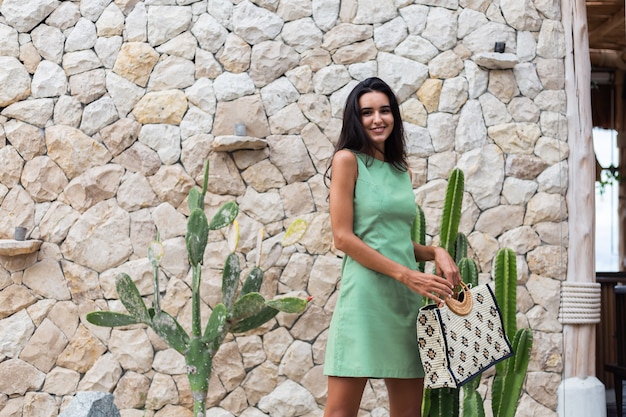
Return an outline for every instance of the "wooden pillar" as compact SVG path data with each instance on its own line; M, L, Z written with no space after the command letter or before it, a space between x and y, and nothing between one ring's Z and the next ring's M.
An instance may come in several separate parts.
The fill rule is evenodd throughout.
M566 41L565 74L565 88L567 100L567 108L569 153L569 185L567 194L569 222L569 238L567 276L567 281L574 283L591 283L595 281L595 160L592 137L591 98L591 67L590 63L585 0L561 0L563 25ZM564 378L585 378L595 375L595 343L588 342L595 339L595 324L564 324Z

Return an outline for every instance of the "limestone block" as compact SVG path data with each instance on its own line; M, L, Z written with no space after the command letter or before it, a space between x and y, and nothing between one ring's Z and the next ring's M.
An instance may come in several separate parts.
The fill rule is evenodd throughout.
M484 120L487 127L508 123L512 121L512 117L508 111L506 105L501 101L488 92L479 97L479 102L480 102Z
M422 33L423 37L433 43L441 52L452 48L455 46L457 39L457 16L450 10L437 7L438 8L433 8L429 11L427 20L426 27Z
M269 10L262 7L259 7L250 2L242 2L233 8L232 20L234 33L253 46L265 41L273 39L279 34L284 24L284 20Z
M569 146L567 143L560 140L547 137L540 137L537 141L535 147L535 154L538 156L548 164L555 164L563 160L569 156Z
M84 373L91 368L96 361L108 349L91 333L81 324L67 346L58 357L56 362L57 366L65 367L80 373Z
M21 32L28 32L41 22L59 5L59 1L55 0L35 0L24 2L17 0L9 0L2 3L0 11L11 25Z
M298 53L321 46L323 39L323 33L316 25L314 21L311 17L303 17L297 20L289 21L282 27L281 36L288 45L295 49ZM291 3L289 7L293 6Z
M396 10L392 0L377 1L371 0L362 0L357 3L356 15L352 21L357 24L372 24L385 22L396 16Z
M429 74L431 78L446 79L457 77L464 68L463 62L458 55L449 50L438 55L428 62Z
M374 45L372 45L372 49L376 49L379 51L392 52L398 44L404 40L408 35L408 28L403 18L399 16L386 22L374 29Z
M307 180L315 173L315 169L311 160L306 151L306 147L301 137L292 135L272 135L267 138L270 149L270 160L282 173L288 183L299 181Z
M503 15L508 23L514 28L518 30L538 31L541 26L541 19L532 1L528 0L521 1L509 0L502 0L500 6Z
M180 123L184 114L187 109L187 99L182 91L176 89L170 90L151 92L141 98L133 110L133 114L139 123L145 124L158 123L177 125Z
M280 171L267 158L251 166L241 173L242 178L247 184L251 186L257 191L262 193L274 188L279 188L285 185L286 183Z
M155 151L163 164L168 165L174 164L179 160L181 152L181 128L177 125L158 123L144 124L141 128L138 139L140 143L143 143Z
M550 245L559 245L563 241L567 242L569 233L567 222L546 222L542 223L539 223L534 226L535 231L537 232L543 242ZM567 243L565 243L564 247L567 247Z
M213 373L219 376L220 380L227 391L231 391L242 383L245 377L245 370L243 366L243 361L236 342L232 341L233 342L223 343L220 349L215 356L213 362Z
M480 104L478 100L469 100L461 110L458 125L455 132L455 150L458 152L464 152L476 149L486 144L487 140L487 131L481 110Z
M60 64L62 60L64 48L65 38L62 32L57 28L45 25L40 25L31 32L31 37L36 50L43 59L52 62L50 63Z
M321 30L326 31L330 30L335 24L337 20L340 6L340 1L336 0L312 0L312 16L316 24Z
M472 172L473 175L465 179L465 188L473 197L477 205L483 210L498 205L500 198L500 193L504 179L504 160L501 152L495 145L488 145L480 149L472 150L462 155L459 160L458 167L465 172Z
M68 343L68 340L61 330L57 327L49 320L45 319L35 332L20 354L20 358L36 367L43 372L47 373L51 370L55 363L58 355L64 350Z
M532 225L536 223L548 221L559 221L564 219L567 215L567 209L563 196L556 194L545 193L541 192L534 195L528 203L524 223L526 225Z
M127 273L133 280L142 296L153 294L154 290L153 282L152 267L147 258L143 257L135 260L124 263L122 266L108 270L100 274L99 278L101 287L105 299L117 299L118 297L115 287L115 277L120 273Z
M135 142L134 144L119 155L113 159L113 163L119 164L131 172L137 172L147 176L151 176L157 173L161 165L161 160L156 152L140 142Z
M116 195L125 171L121 165L111 164L101 166L97 166L86 171L82 174L72 179L64 189L64 200L77 210L83 212L100 202L111 198Z
M512 249L517 254L524 254L540 245L541 241L535 231L530 226L522 226L505 232L498 238L501 247L506 247Z
M61 2L47 18L45 22L46 24L59 29L63 30L68 28L74 26L80 17L80 11L78 5L73 3Z
M318 408L313 396L305 389L300 385L293 381L287 379L269 394L261 399L258 404L258 408L272 415L294 416L303 415Z
M11 145L0 148L0 182L11 188L16 186L19 183L24 165L24 161L15 148Z
M67 37L65 43L65 53L89 49L93 48L97 40L96 27L93 22L85 18L80 18L76 23L74 27Z
M57 201L54 201L42 219L39 227L42 239L43 239L49 242L59 244L64 240L71 227L74 223L80 217L80 213L68 205Z
M192 20L192 12L190 7L165 5L165 6L156 5L148 8L147 18L148 26L147 25L148 40L152 46L157 46L171 39L189 28Z
M380 77L384 79L392 88L396 94L399 102L403 102L416 92L428 77L428 68L422 64L403 57L383 52L378 54L377 62L378 61Z
M474 54L485 52L492 52L494 44L497 41L506 43L506 47L505 52L511 52L516 50L516 33L514 29L507 25L499 22L490 21L470 33L463 38L463 44Z
M296 103L292 103L279 111L273 115L269 117L270 132L274 135L294 135L300 133L302 130L309 122L304 116Z
M4 126L6 137L11 144L19 153L21 157L26 161L28 161L39 155L43 155L45 152L45 142L42 133L36 126L17 120L9 120Z
M162 165L154 175L148 178L153 190L162 202L168 202L175 207L179 206L187 196L191 187L195 186L195 181L186 173L180 165ZM213 164L210 166L214 167L217 166Z
M542 85L546 90L563 90L565 84L565 71L563 59L552 59L536 58L536 70ZM564 95L564 90L560 92Z
M84 50L68 53L63 55L62 66L67 76L70 76L98 68L102 66L102 63L93 50L89 49L90 50Z
M297 66L300 59L299 54L291 47L281 42L273 41L268 40L254 45L252 49L251 58L251 62L249 74L257 87L262 87L283 75L289 70Z
M25 309L23 309L5 319L0 320L0 331L3 335L3 337L0 341L0 353L9 358L17 358L18 356L33 334L35 330L35 326Z
M178 394L175 382L174 381L171 376L157 372L152 379L147 395L146 402L146 408L156 410L160 409L168 404L176 405L178 402Z
M107 200L99 203L87 210L70 229L64 243L60 246L65 258L101 272L118 265L125 261L132 252L132 247L129 236L130 219L128 213L119 207L115 201Z
M467 101L468 97L468 81L463 77L448 78L444 82L440 93L438 110L444 112L456 114Z
M94 271L76 264L62 260L61 265L66 281L72 295L72 299L77 301L102 299L102 292L99 286L98 274Z
M419 34L425 29L429 8L423 5L415 4L410 4L405 7L401 7L399 10L401 15L406 22L409 33L411 35Z
M195 65L191 60L176 56L168 56L159 60L153 69L148 82L148 91L159 91L177 89L183 89L190 86L194 83L195 79L194 75L195 71Z
M41 57L31 41L21 46L19 52L18 58L24 65L27 70L30 74L34 74L37 68L41 61Z
M133 371L129 371L124 374L118 383L117 387L113 393L115 400L115 404L119 409L132 408L144 408L145 406L147 394L150 386L150 381L148 377L139 373Z
M133 9L128 12L125 20L126 38L128 42L147 42L147 12L145 4L143 2L139 2L132 0L132 2L127 4Z
M110 160L111 156L105 147L78 130L67 126L58 125L47 128L45 132L46 141L46 145L48 149L48 154L63 170L69 179L73 178L89 168L104 164Z
M522 205L528 202L537 190L538 186L535 181L526 180L513 177L507 177L504 182L502 192L502 196L506 203L513 205Z
M114 72L132 82L142 87L146 86L152 70L156 64L158 59L158 54L151 46L145 43L137 42L129 42L122 45L113 69Z
M186 375L186 369L185 358L177 351L171 348L167 348L167 349L156 352L152 366L154 370L163 374L172 375ZM166 293L169 294L169 286ZM180 283L183 281L175 280ZM190 292L186 295L189 296Z
M567 160L565 160L549 167L545 170L537 177L538 191L541 192L551 193L565 195L568 187L568 165Z
M539 275L556 279L562 281L566 279L567 251L558 246L543 245L536 248L527 254L527 259L530 272Z
M537 125L532 123L509 123L488 127L488 136L499 146L502 151L508 154L531 154L537 141L541 135L541 131Z
M127 173L123 178L121 183L117 192L117 197L121 207L130 212L149 207L153 207L158 204L158 199L146 177L140 173Z
M122 35L125 21L124 15L118 6L114 3L107 6L102 13L96 22L96 29L99 37L110 37Z
M34 224L34 211L35 205L29 194L21 186L16 185L9 191L0 205L0 237L7 238L12 238L14 235L14 227L21 226L31 230Z
M43 391L54 395L71 395L77 390L79 382L81 376L78 372L60 367L56 367L48 373L43 387Z
M235 123L245 122L247 135L259 138L266 138L270 133L269 126L260 95L253 95L244 97L228 102L219 102L216 111L212 134L216 136L227 135L232 135Z
M0 363L0 391L8 395L15 394L23 395L28 391L36 391L40 389L44 382L45 378L45 374L33 366L19 359L10 359Z
M52 116L54 105L53 100L48 98L42 98L17 102L8 106L2 111L2 115L7 117L16 119L43 129Z
M9 56L18 57L20 53L20 46L18 40L18 32L14 28L10 26L5 24L0 24L0 39L2 39L0 42L0 54L3 56Z
M4 86L0 95L0 107L5 107L13 103L21 100L27 97L31 91L31 86L30 75L24 66L14 57L5 56L0 58L0 83ZM3 3L3 6L7 3Z
M252 48L248 43L238 36L233 33L229 33L226 37L226 41L224 43L224 49L218 54L217 58L226 71L237 74L244 72L250 67L250 55L252 52Z
M209 181L208 188L209 192L224 195L242 195L246 190L245 186L236 166L230 156L222 152L214 152L209 155L209 162L211 169L211 175L220 180Z
M44 259L24 271L23 284L27 286L40 296L47 299L55 299L59 301L71 299L70 293L65 281L62 271L58 262L52 259Z
M530 155L509 155L506 160L506 164L505 168L507 176L528 180L533 180L548 166L544 161L537 157Z

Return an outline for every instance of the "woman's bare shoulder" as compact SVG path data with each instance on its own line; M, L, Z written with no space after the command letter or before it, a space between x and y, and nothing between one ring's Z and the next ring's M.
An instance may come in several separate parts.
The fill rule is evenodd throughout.
M344 165L356 165L357 160L356 159L356 155L351 151L347 149L342 149L337 151L333 157L333 165L336 163Z

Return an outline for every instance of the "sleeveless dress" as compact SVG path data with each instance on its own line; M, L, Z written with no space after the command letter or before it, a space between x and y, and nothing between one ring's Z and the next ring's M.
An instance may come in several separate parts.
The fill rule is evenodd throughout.
M324 374L334 376L381 378L420 378L424 376L417 345L416 320L421 303L421 296L394 279L364 267L347 255L343 259L339 297L331 320L325 357ZM356 152L358 173L354 194L354 210L353 231L364 242L387 257L412 269L417 269L410 232L415 217L416 209L410 176L407 171L398 171L393 165Z

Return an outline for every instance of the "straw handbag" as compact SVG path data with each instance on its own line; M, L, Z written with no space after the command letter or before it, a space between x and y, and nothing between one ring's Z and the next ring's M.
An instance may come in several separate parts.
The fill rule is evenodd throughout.
M463 282L462 289L455 298L449 298L443 306L433 304L422 307L418 315L417 326L418 345L422 362L425 372L425 384L426 388L459 387L488 368L512 355L512 348L505 334L500 311L493 292L487 283L471 289Z

